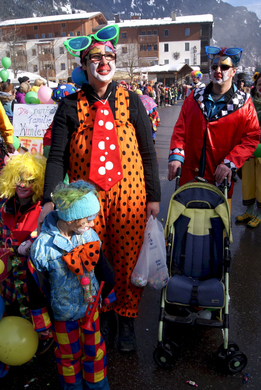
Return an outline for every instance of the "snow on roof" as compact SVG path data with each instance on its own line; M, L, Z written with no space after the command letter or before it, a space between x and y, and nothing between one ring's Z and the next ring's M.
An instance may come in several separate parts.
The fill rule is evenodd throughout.
M29 77L32 86L36 79L40 79L47 83L47 80L37 74L25 71L19 70L18 70L16 78L15 79L14 72L12 69L8 69L9 76L9 80L10 78L12 84L19 84L18 78L25 76ZM50 81L49 82L49 86L52 88L54 88L58 86L58 83L54 83ZM0 68L0 72L2 69L4 68Z
M172 20L172 18L171 17L147 19L136 19L120 21L118 24L120 28L128 27L151 26L155 25L156 26L160 25L177 24L199 23L208 22L213 22L213 15L211 14L205 14L201 15L178 16L177 15L176 20ZM115 21L108 21L108 24L115 24Z
M142 67L135 70L134 69L134 73L141 73L139 72L146 73L159 73L163 72L176 71L178 72L187 64L183 63L178 63L176 64L157 65L156 65L148 67ZM188 67L193 68L197 68L198 71L200 67L196 67L188 65Z
M37 17L27 18L17 19L7 20L0 22L0 27L3 27L11 25L17 25L30 24L43 23L50 22L65 21L77 19L88 19L92 18L101 14L101 12L83 12L79 13L71 14L56 15L41 17Z

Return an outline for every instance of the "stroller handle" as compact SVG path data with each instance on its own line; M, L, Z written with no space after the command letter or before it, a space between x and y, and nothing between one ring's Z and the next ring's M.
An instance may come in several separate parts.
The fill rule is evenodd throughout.
M176 190L179 188L181 175L182 171L182 168L180 167L178 167L176 173L176 178L175 176L176 180L175 189Z

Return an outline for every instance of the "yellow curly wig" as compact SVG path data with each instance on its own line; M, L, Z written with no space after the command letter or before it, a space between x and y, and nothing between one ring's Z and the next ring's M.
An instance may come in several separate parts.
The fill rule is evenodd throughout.
M32 155L28 152L24 153L13 156L8 161L6 166L2 170L0 177L0 197L9 199L15 195L15 188L17 184L23 180L34 180L32 188L34 193L32 197L33 204L39 201L43 195L44 179L46 164L46 158L39 154Z

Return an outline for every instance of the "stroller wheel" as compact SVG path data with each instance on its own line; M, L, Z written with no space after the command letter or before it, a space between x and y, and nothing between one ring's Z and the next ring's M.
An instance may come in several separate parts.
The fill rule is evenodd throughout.
M177 358L178 352L178 348L177 344L173 342L170 342L158 347L155 350L153 354L154 359L158 366L163 369L171 371L174 367L175 361Z
M231 341L229 341L228 344L228 349L226 350L225 351L223 343L219 348L217 353L218 355L219 356L225 356L234 352L239 351L239 347L238 346L235 342Z
M247 364L247 358L245 354L239 351L234 351L236 352L231 353L231 355L227 356L226 360L226 364L227 368L229 374L234 374L239 372L243 370Z

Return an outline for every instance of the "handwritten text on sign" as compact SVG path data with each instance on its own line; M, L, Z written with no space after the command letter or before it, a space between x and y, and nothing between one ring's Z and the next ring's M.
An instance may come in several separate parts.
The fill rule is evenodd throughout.
M14 129L14 135L18 137L22 136L29 137L43 137L47 129L52 122L55 113L58 106L57 105L39 104L15 104L14 107L13 123Z

